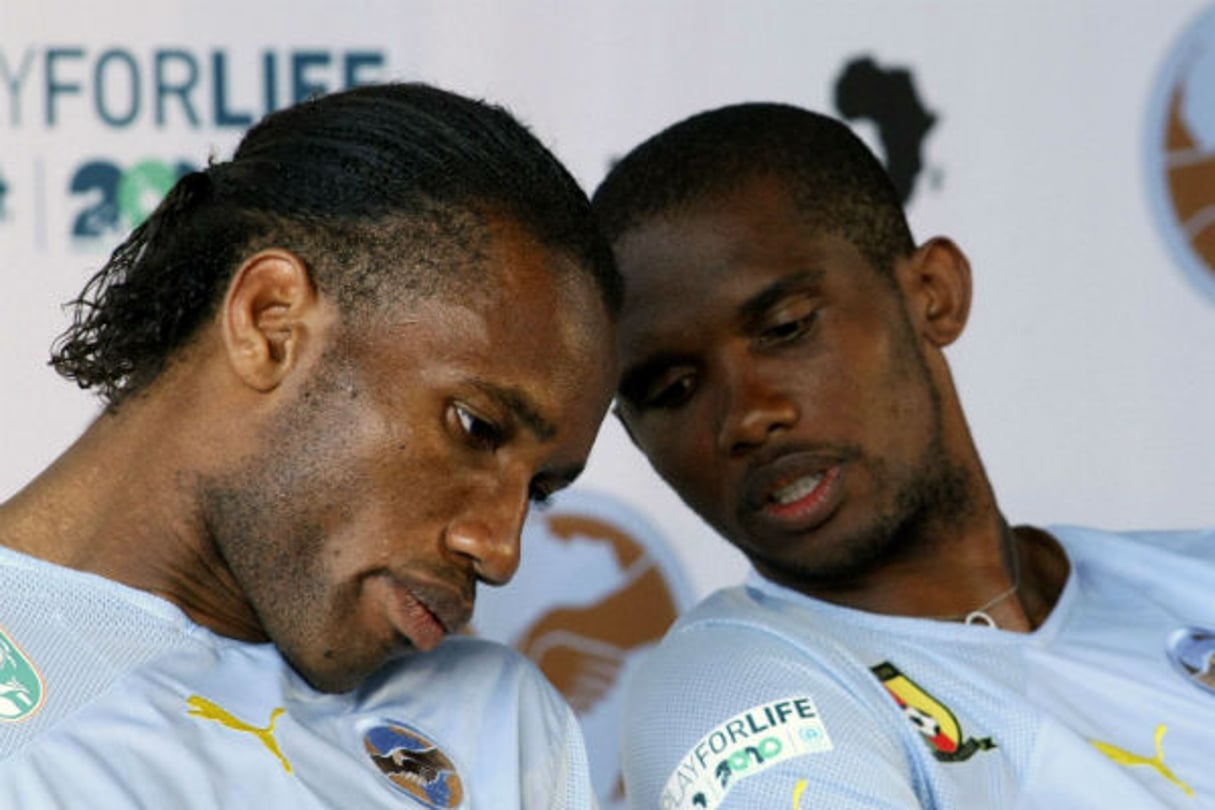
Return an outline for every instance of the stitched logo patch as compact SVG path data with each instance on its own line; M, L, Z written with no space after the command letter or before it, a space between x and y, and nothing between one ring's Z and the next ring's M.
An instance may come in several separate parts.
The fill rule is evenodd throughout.
M403 723L392 721L384 721L369 729L364 736L365 750L374 764L393 786L433 810L449 810L460 806L464 798L462 781L451 759L421 732Z
M991 738L965 738L959 722L951 710L933 697L889 662L882 662L871 669L902 709L910 722L920 732L936 759L945 762L955 762L968 760L977 752L997 747Z
M797 695L756 706L717 725L686 754L668 780L661 797L662 810L711 810L718 807L735 784L786 760L805 754L830 751L833 747L824 724L811 698L807 695Z
M0 722L21 722L34 715L42 706L45 693L43 680L39 672L17 644L4 629L0 627Z

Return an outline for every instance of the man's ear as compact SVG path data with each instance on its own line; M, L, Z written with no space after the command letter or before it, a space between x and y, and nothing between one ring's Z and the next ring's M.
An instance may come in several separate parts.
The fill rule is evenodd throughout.
M267 249L253 255L244 261L234 274L222 305L221 330L230 365L239 378L258 391L269 391L278 386L298 361L302 346L318 313L318 299L306 266L297 255L282 249Z
M937 347L949 346L962 332L968 319L972 297L971 273L968 258L953 241L944 237L935 237L925 243L910 256L898 263L896 273L912 323L920 334Z

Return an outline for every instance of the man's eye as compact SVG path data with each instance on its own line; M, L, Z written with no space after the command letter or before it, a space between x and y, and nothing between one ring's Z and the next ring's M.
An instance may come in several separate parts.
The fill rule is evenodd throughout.
M469 444L475 447L492 450L501 445L504 439L504 432L498 425L479 416L464 405L456 403L453 408L456 419Z
M794 341L809 332L817 318L819 312L815 310L800 317L783 320L765 328L758 334L757 343L762 347L773 346Z
M696 389L696 379L694 374L684 373L676 377L662 380L651 388L647 393L641 406L646 409L675 409L685 404L690 400Z

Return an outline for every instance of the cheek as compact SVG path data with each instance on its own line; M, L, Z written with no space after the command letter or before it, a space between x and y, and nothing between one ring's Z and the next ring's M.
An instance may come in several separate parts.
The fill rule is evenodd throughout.
M851 349L820 354L813 363L802 361L786 369L781 376L791 381L788 393L799 405L803 422L815 433L828 424L843 440L850 436L855 440L891 424L910 427L926 403L919 358L901 335L888 336L875 328L840 342Z
M448 459L431 454L412 452L407 447L389 462L368 463L369 472L358 487L346 494L348 521L331 545L330 551L334 560L344 558L345 565L360 566L384 563L423 554L439 546L443 527L468 497Z
M898 395L887 384L867 385L855 367L845 367L834 373L816 376L809 385L791 393L800 406L800 419L816 434L825 433L828 425L841 441L854 440L871 425L876 414L886 409L888 403L897 402Z
M442 495L451 485L456 461L450 438L445 434L439 407L424 401L388 402L377 410L364 431L357 463L365 475L364 490L361 495L375 515L385 522L422 517L439 507Z
M716 455L714 451L715 439L707 428L709 423L704 417L690 413L677 418L662 420L665 424L653 425L639 441L640 447L660 476L670 485L690 500L704 499L704 492L717 478L715 471Z
M874 405L881 408L880 416L895 427L908 441L921 439L924 431L932 428L931 421L935 418L936 408L934 389L926 368L919 357L910 352L902 352L893 357L885 382L876 387L881 395Z
M294 467L309 469L305 480L290 494L301 513L307 514L323 539L320 564L330 582L344 582L401 555L401 548L418 545L417 535L427 530L427 511L440 508L439 491L428 484L434 471L445 471L444 460L423 451L425 444L415 432L393 430L387 422L363 416L346 422L347 430L330 432L306 450L307 459L295 459Z

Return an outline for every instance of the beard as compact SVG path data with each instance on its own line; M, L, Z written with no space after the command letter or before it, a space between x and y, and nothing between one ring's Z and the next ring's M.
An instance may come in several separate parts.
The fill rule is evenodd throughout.
M292 667L314 687L325 692L347 691L372 667L362 660L346 661L353 645L342 631L358 605L359 581L335 581L331 566L336 546L330 535L348 516L347 506L362 489L360 480L342 462L346 433L334 428L343 415L338 381L324 366L305 391L276 418L255 452L223 473L198 479L197 490L209 543L238 586L248 612Z
M289 663L313 685L325 691L338 691L308 664L304 650L326 650L332 642L317 619L326 615L333 596L325 579L322 556L326 536L320 526L302 518L273 487L274 476L255 471L243 471L220 480L205 482L201 499L207 514L207 529L216 552L231 573L258 625Z
M745 550L759 570L775 574L774 579L801 587L829 590L851 587L885 566L912 557L950 535L949 529L976 514L978 502L974 471L952 456L947 446L943 404L940 390L934 385L924 356L916 350L910 336L910 324L904 325L909 339L899 344L905 348L897 364L903 372L919 380L927 394L930 420L929 440L916 460L897 469L879 457L870 461L875 480L893 482L893 495L858 527L831 542L833 553L802 559L783 558L750 549ZM863 457L860 447L849 448L853 458Z
M779 579L826 590L837 589L860 581L876 570L909 557L939 541L944 528L963 521L974 512L973 477L970 471L950 458L938 435L923 457L919 474L906 477L885 510L876 513L862 526L836 541L837 554L808 561L767 559L763 554L753 555L758 568L781 573Z

